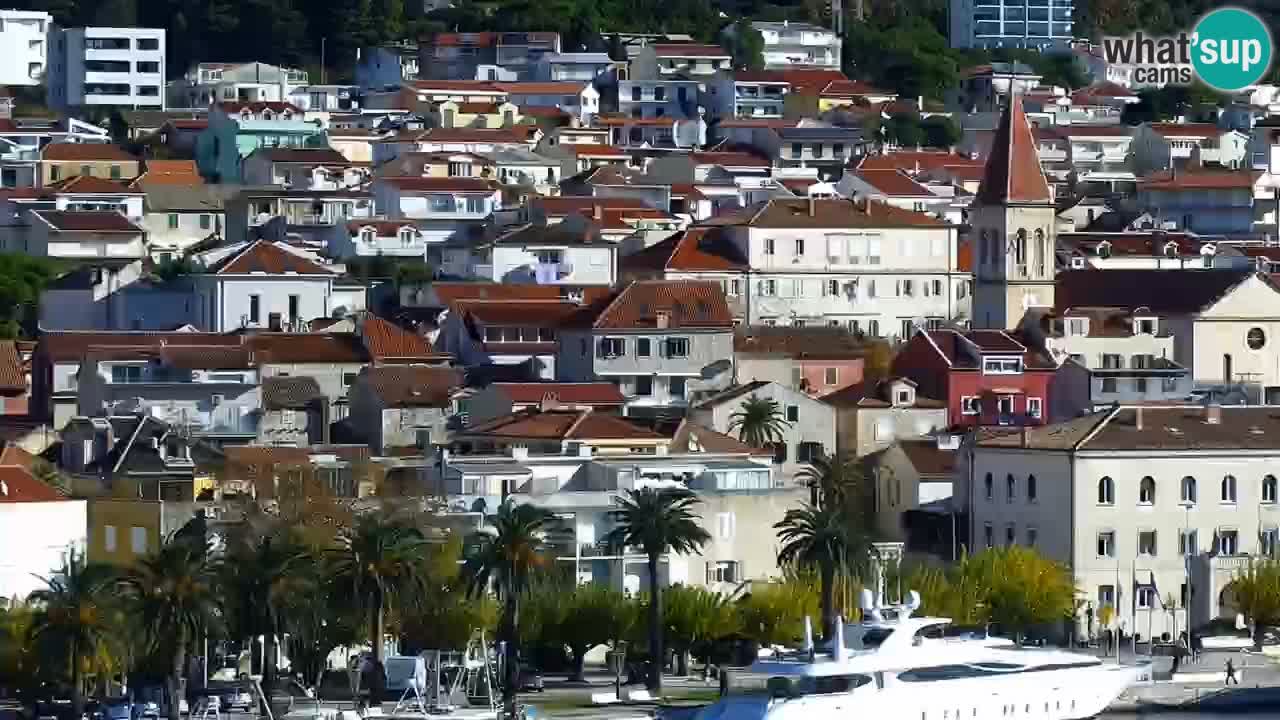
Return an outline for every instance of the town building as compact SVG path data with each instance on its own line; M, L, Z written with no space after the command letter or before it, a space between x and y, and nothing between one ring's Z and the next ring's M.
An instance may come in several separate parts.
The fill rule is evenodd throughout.
M243 63L199 63L193 66L180 78L171 82L168 87L168 105L172 107L204 108L223 102L288 102L293 91L308 84L308 74L305 70L280 67L259 62Z
M1073 28L1075 6L1073 0L1048 0L1044 3L1030 6L1004 0L957 0L949 6L949 36L951 47L965 49L1027 48L1042 51L1067 48L1075 39Z
M897 442L928 438L950 426L946 403L941 400L923 396L918 392L916 383L906 377L890 377L876 380L865 380L822 396L820 400L834 408L837 434L835 450L853 457L863 457L885 449Z
M763 42L763 61L766 69L783 69L797 67L813 67L839 69L841 65L842 51L842 39L831 29L803 22L751 21L751 27L761 34ZM731 35L735 28L731 23L724 32Z
M50 35L55 32L50 14L46 12L7 9L0 11L0 45L7 49L4 67L0 71L0 86L15 87L34 87L46 80Z
M165 29L84 27L63 29L51 25L45 82L49 107L61 110L81 112L90 109L165 108L164 84L167 79Z
M774 403L780 415L780 436L768 446L781 478L792 483L801 484L805 473L812 470L814 463L834 454L836 446L835 412L832 407L800 391L774 382L758 380L733 386L704 400L691 409L690 417L693 421L722 433L731 434L735 432L735 415L742 411L744 404L760 400Z

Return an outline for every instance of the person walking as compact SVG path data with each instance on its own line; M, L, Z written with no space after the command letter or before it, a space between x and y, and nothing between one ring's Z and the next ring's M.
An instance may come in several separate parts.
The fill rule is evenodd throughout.
M1233 661L1229 658L1226 662L1226 675L1224 685L1229 685L1234 683L1239 686L1239 681L1237 677Z

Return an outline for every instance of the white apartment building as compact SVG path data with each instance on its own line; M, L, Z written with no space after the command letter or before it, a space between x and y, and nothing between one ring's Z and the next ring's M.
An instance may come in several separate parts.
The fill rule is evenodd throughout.
M205 108L221 102L290 102L294 91L309 84L309 76L306 70L280 67L258 62L243 63L199 63L191 67L183 77L168 84L169 105L173 107Z
M843 326L875 336L910 337L915 326L933 327L970 317L972 274L959 268L957 252L957 227L925 213L907 210L872 200L777 198L710 221L725 226L725 233L749 268L746 282L731 282L728 291L731 302L745 295L746 324Z
M49 56L46 80L48 103L54 109L101 107L115 107L141 109L165 109L166 37L164 28L111 28L87 27L63 29L54 28L49 35Z
M764 43L763 60L766 69L782 69L798 67L828 68L840 70L842 40L833 30L808 23L755 21L750 25L761 34ZM730 24L725 32L731 33L734 26Z
M1174 635L1188 627L1188 608L1193 628L1215 618L1234 619L1238 610L1231 589L1232 579L1256 558L1274 556L1280 536L1280 507L1277 503L1277 462L1280 458L1280 423L1273 409L1262 407L1118 407L1062 423L1026 429L1024 433L981 433L971 451L966 500L970 511L973 552L995 545L1028 545L1069 566L1085 601L1075 621L1079 635L1087 633L1087 613L1110 605L1116 612L1116 625L1142 636Z
M1033 49L1064 48L1072 42L1074 0L953 0L950 4L950 43L953 48L1029 48Z
M48 37L52 22L51 16L46 12L0 9L0 48L4 48L4 60L0 64L0 86L38 86L44 79L47 65Z

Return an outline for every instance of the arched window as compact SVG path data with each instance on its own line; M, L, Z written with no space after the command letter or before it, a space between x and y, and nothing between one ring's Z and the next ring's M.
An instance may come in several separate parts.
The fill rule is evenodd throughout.
M1234 503L1237 501L1237 487L1236 478L1232 475L1225 475L1221 482L1221 502Z
M409 247L414 244L417 234L415 229L411 228L402 228L399 232L399 239L403 247Z
M1169 242L1164 247L1164 255L1169 258L1178 258L1179 250L1177 243L1173 242Z
M1139 496L1139 504L1146 505L1153 505L1155 500L1155 482L1152 477L1146 476L1140 481Z
M361 241L367 244L372 244L376 242L377 236L377 232L375 228L367 227L360 230L360 235Z
M1006 481L1007 485L1007 502L1012 503L1016 493L1016 482L1013 475L1009 474Z
M1096 246L1097 255L1101 258L1106 259L1111 256L1111 243L1103 241Z
M1014 241L1014 260L1019 272L1025 275L1026 271L1027 255L1027 241L1028 235L1026 229L1019 229L1016 233Z
M1028 501L1033 502L1037 501L1037 492L1038 492L1036 475L1028 475L1027 484L1027 493Z
M984 480L985 494L986 499L991 500L993 497L993 477L991 473L987 473Z
M1034 234L1035 238L1034 253L1034 268L1036 275L1042 277L1045 273L1046 264L1046 259L1049 255L1049 251L1045 234L1042 229L1036 229Z
M1262 491L1261 495L1263 503L1277 503L1277 478L1273 475L1266 475L1262 481Z
M1181 482L1181 501L1184 503L1189 503L1193 504L1197 502L1197 494L1196 479L1191 476L1185 476Z
M1098 483L1098 504L1105 505L1114 505L1114 480L1109 476L1103 476Z

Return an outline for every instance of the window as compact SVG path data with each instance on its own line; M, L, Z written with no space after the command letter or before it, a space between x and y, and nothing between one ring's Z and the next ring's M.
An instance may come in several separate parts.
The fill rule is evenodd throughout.
M1115 595L1115 587L1111 585L1103 585L1098 587L1098 603L1099 607L1111 607L1115 609L1116 596Z
M805 241L801 238L797 238L795 241L795 257L803 257L805 254Z
M689 351L689 339L680 337L682 338L668 338L663 341L664 356L670 358L683 358L688 357Z
M625 356L625 339L621 338L601 338L599 342L599 356L602 358L610 358Z
M84 177L88 177L92 175L92 169L90 165L81 165L79 174Z
M975 396L961 396L961 410L963 415L976 415L980 414L981 406L980 398Z
M1067 323L1068 335L1075 336L1082 336L1087 335L1088 329L1087 320L1080 318L1071 318Z
M342 372L342 382L344 387L349 387L353 385L359 373L353 372Z
M168 227L170 230L174 230L178 229L179 225L179 215L176 213L170 213L168 216Z
M121 166L117 165L111 165L109 171L110 179L115 180L120 180L122 176L122 171Z
M651 353L651 342L649 338L636 338L636 355L639 357L650 357Z
M634 395L644 397L652 396L653 391L653 378L650 376L635 376Z
M1097 500L1100 505L1114 505L1114 480L1109 476L1104 476L1099 480L1098 485Z
M1141 479L1139 489L1139 505L1153 505L1155 500L1155 482L1152 477L1146 476Z
M104 549L108 552L114 552L117 547L117 528L113 525L106 525L104 528ZM89 457L85 457L86 461L89 461Z
M414 244L416 236L416 231L411 228L403 228L398 233L400 243L402 247L410 247Z
M840 296L839 280L831 279L824 282L824 295L829 296Z
M990 522L984 523L984 535L985 547L989 549L994 546L993 526Z
M50 165L50 177L52 181L59 181L61 172L60 166L56 165Z
M811 463L821 459L825 456L823 445L818 442L801 442L797 448L797 462L806 463Z
M1266 345L1266 336L1263 328L1252 328L1247 332L1246 341L1249 348L1253 350L1260 350Z
M252 294L249 298L250 299L249 316L249 322L254 323L258 323L260 320L260 296L256 294Z
M1117 390L1117 382L1116 378L1103 378L1101 382L1101 393L1115 393Z
M1153 557L1157 555L1156 530L1140 530L1138 534L1138 554Z
M1239 554L1239 534L1237 530L1233 529L1224 529L1217 532L1216 551L1220 555L1233 556Z
M160 73L160 63L153 61L140 61L135 63L136 72L141 73Z
M772 238L765 238L765 244L764 251L766 255L775 255L775 240Z
M1096 553L1098 557L1115 557L1116 550L1115 539L1115 531L1109 531L1098 532L1096 540Z
M988 500L993 499L993 478L991 473L986 473L984 480L985 495Z
M788 405L786 408L786 420L793 423L799 421L799 410L798 406L792 405Z
M156 38L139 38L137 41L137 50L149 50L153 51L159 49L159 40Z
M147 553L147 533L145 528L135 526L131 528L131 550L136 555L141 555Z
M1028 501L1033 503L1037 501L1037 494L1038 490L1037 485L1037 478L1034 474L1028 476L1027 485L1027 495Z
M1015 542L1016 532L1014 523L1006 525L1005 546L1012 546Z
M297 322L300 318L300 296L295 294L288 295L288 315L291 322Z
M1136 588L1136 601L1138 609L1152 609L1158 604L1158 600L1156 596L1156 588L1149 585L1143 585Z
M827 386L836 386L839 382L839 369L835 367L829 367L825 369L824 376L824 381Z
M1262 481L1261 497L1263 503L1273 504L1277 502L1277 478L1273 475L1266 475Z
M803 143L796 142L792 143L791 150L791 154L792 158L798 158L802 157L803 153Z
M1197 531L1192 529L1183 529L1179 531L1179 554L1185 556L1198 554L1198 542Z
M112 383L136 383L142 381L143 369L141 366L133 365L118 365L112 367Z
M1223 503L1237 503L1237 487L1236 478L1232 475L1225 475L1221 482L1221 496L1220 498Z
M670 377L668 383L670 396L673 400L686 398L686 393L687 379L684 377Z
M1014 500L1016 492L1016 480L1012 474L1008 474L1006 480L1006 492L1007 502L1011 504Z
M201 214L199 217L199 225L200 229L205 230L211 229L212 220L212 216L208 214Z
M1026 533L1028 547L1035 547L1038 540L1038 529L1034 527L1028 527Z
M741 580L741 571L739 567L739 563L735 561L717 561L712 568L712 574L711 581L721 583L735 583Z
M983 359L983 370L984 374L1018 374L1022 372L1021 358L1007 358L989 357Z
M786 462L788 457L788 448L785 442L772 443L773 455L773 462L776 464L781 464Z
M1197 503L1197 494L1196 479L1191 476L1185 476L1181 482L1181 502L1191 504Z
M1032 418L1040 419L1042 416L1042 399L1037 397L1029 397L1027 400L1027 415Z

